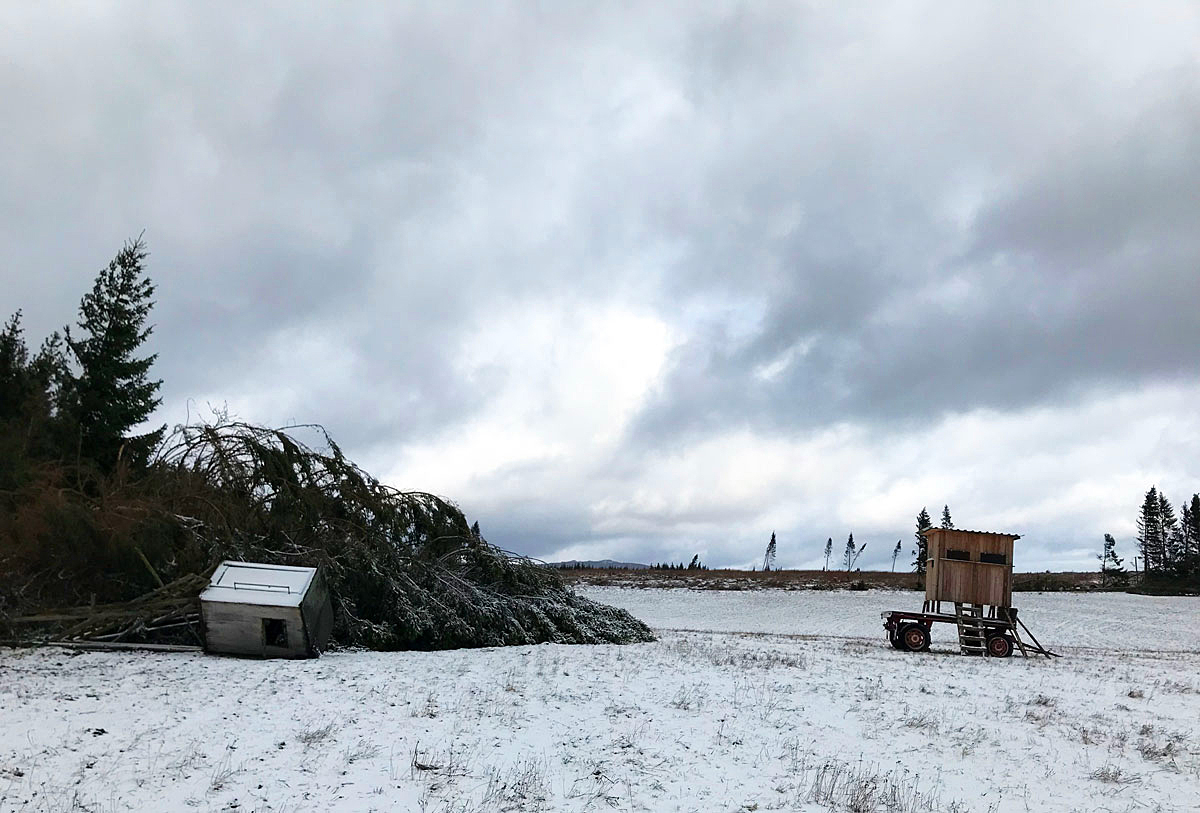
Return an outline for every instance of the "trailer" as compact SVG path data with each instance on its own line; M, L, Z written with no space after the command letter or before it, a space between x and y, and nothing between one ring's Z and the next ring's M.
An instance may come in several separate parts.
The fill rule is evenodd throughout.
M938 528L923 532L926 543L926 596L921 612L886 611L881 614L891 645L900 650L916 652L929 650L933 623L948 623L956 625L961 654L1005 658L1018 651L1023 655L1039 654L1048 657L1059 657L1041 645L1021 620L1012 604L1012 578L1013 544L1021 536L1013 534ZM954 613L943 612L943 603L953 605Z

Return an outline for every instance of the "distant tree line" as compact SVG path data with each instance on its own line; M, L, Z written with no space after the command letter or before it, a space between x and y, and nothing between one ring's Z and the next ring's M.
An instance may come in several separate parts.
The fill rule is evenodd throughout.
M696 554L688 564L680 563L653 563L649 565L649 569L665 571L673 571L692 570L707 571L709 568L701 562L699 554Z

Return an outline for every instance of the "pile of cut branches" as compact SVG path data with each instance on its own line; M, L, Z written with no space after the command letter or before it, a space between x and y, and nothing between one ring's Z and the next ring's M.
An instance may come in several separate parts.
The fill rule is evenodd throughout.
M59 642L77 642L84 641L110 643L143 642L148 640L197 645L203 643L199 633L199 612L198 594L208 583L208 579L198 574L189 574L131 601L44 610L35 614L13 617L8 623L15 636L22 640L39 640Z

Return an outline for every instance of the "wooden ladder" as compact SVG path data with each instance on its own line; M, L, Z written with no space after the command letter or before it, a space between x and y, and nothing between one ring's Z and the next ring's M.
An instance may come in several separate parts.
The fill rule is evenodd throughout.
M960 602L955 602L955 610L961 654L987 656L987 650L986 629L983 623L983 610L980 605Z

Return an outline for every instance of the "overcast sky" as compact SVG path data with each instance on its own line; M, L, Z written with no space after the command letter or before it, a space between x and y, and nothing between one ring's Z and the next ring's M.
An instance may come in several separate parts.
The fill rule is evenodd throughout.
M449 496L501 547L546 559L703 560L713 566L757 564L773 530L782 567L820 567L825 538L868 543L859 566L887 568L898 538L908 568L916 512L949 505L959 527L1017 532L1019 569L1092 569L1106 531L1132 556L1135 512L1151 483L1178 504L1200 488L1200 8L1196 3L688 3L671 4L342 4L323 10L165 3L56 9L49 3L0 6L0 309L23 308L30 343L74 318L79 298L124 240L145 230L158 291L151 345L164 384L160 423L211 417L210 404L257 423L323 422L352 457L390 484Z

